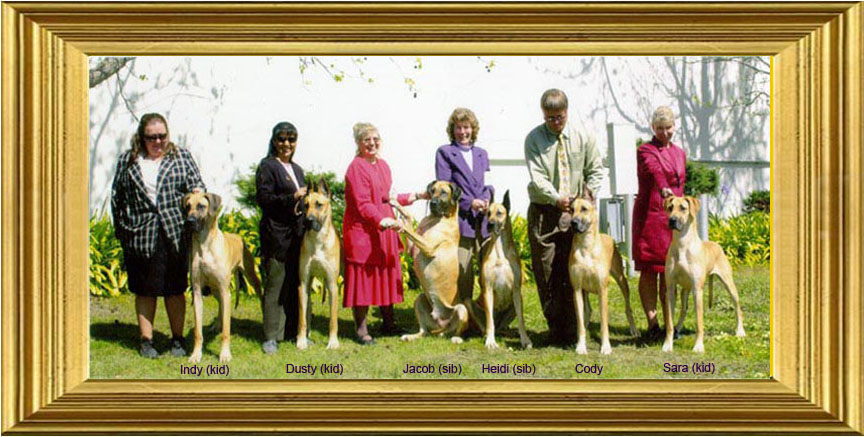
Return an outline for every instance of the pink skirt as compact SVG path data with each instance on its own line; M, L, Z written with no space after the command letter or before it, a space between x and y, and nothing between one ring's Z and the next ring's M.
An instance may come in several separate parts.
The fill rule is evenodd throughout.
M343 307L366 306L385 306L403 302L403 289L401 267L398 263L388 267L361 264L346 262L344 278L344 296Z

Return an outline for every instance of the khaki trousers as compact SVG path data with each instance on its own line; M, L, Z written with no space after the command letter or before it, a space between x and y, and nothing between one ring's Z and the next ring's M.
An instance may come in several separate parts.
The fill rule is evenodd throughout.
M263 324L265 340L292 341L296 338L297 332L299 306L298 302L299 274L298 258L289 256L290 264L281 262L273 258L267 260L265 266L267 272L262 302ZM311 318L307 318L307 325L311 325ZM306 307L311 309L311 304Z

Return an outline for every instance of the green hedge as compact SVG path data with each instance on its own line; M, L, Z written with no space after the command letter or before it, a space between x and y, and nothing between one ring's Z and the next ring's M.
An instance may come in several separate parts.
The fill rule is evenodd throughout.
M713 216L709 217L709 239L719 244L724 250L732 265L745 265L750 266L767 264L770 260L770 215L760 210L724 219Z

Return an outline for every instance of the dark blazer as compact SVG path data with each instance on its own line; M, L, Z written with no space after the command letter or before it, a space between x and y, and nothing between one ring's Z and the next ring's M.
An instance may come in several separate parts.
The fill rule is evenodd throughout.
M280 161L274 157L266 157L260 162L256 174L256 200L262 211L262 215L259 225L262 255L265 259L272 257L281 262L285 262L290 248L301 245L304 230L304 216L302 212L302 205L297 205L298 201L294 199L294 193L306 185L302 168L295 162L290 163L301 187L294 185ZM295 206L300 213L295 212Z
M196 188L205 189L199 170L191 154L184 148L176 147L176 151L170 155L163 158L159 167L157 179L157 202L155 206L147 195L138 160L130 165L129 160L132 151L128 150L120 155L115 171L112 187L111 207L116 237L120 240L124 252L147 257L152 256L156 246L160 227L164 229L167 236L177 251L185 250L181 245L183 235L184 219L181 203L183 196Z
M490 170L488 155L485 150L475 145L471 148L473 164L473 171L468 165L455 142L438 148L436 155L436 179L453 182L462 189L462 195L459 204L459 219L460 235L467 238L475 238L475 223L479 216L483 222L481 226L483 237L488 237L488 232L485 215L479 214L471 209L471 204L474 199L490 200L494 193L494 187L485 184L485 178L484 174Z

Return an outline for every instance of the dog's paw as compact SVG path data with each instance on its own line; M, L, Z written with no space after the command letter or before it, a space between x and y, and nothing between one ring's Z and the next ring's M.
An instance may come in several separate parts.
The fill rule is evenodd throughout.
M633 337L638 337L639 335L638 329L637 329L635 325L631 325L630 328L630 335Z
M703 342L699 341L694 345L693 352L698 353L704 353L704 346Z
M603 355L609 355L612 353L612 349L610 344L608 343L606 343L602 345L600 352Z
M451 336L451 343L456 344L461 344L463 343L463 339L462 338L457 336L453 336L452 338ZM497 348L497 345L496 346Z
M297 349L302 350L306 350L308 347L308 343L306 338L298 338L296 344Z
M736 336L739 337L745 337L746 335L745 330L744 332L743 326L736 331Z
M662 347L662 351L665 352L672 352L673 350L673 343L670 341L665 341Z
M583 355L587 354L587 348L585 343L580 341L577 345L576 350L577 354Z
M500 347L497 343L494 338L487 338L485 342L485 347L488 349L497 349Z
M421 336L420 334L405 334L400 337L401 342L402 341L413 341Z
M339 341L336 339L331 339L328 343L326 349L330 350L333 349L338 349L340 345Z
M188 360L189 363L191 363L195 364L200 362L202 357L202 351L200 350L195 350L190 356Z
M533 345L531 341L527 338L522 338L520 341L523 348L527 350L529 350L533 348Z
M223 363L227 363L231 361L232 357L232 355L229 349L225 349L221 351L220 356L220 362Z

